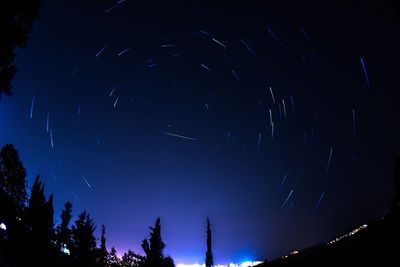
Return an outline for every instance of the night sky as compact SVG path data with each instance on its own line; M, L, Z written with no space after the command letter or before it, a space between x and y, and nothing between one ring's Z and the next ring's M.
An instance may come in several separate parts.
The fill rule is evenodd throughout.
M166 245L165 254L173 257L175 263L204 263L206 244L206 217L210 218L213 235L214 264L276 258L286 253L326 241L353 227L385 215L394 192L392 173L394 155L400 151L398 59L400 15L393 2L348 4L335 2L286 7L258 2L238 4L205 4L201 2L182 5L153 2L145 6L132 1L93 0L75 1L45 0L27 48L17 51L16 64L19 70L13 81L13 95L0 99L0 146L11 143L15 146L26 169L30 187L39 173L45 184L46 195L54 193L55 223L59 223L61 210L66 201L72 201L74 217L85 209L94 217L99 238L101 223L106 226L107 249L115 246L119 255L130 249L143 254L140 245L157 217L161 217L162 237Z

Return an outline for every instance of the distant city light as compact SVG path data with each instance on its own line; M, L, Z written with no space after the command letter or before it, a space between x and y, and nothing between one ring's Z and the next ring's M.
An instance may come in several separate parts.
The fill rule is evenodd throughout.
M326 244L331 244L341 240L341 239L346 238L350 236L352 236L358 232L368 227L368 226L369 225L365 224L361 226L360 226L349 233L330 241Z
M324 242L329 245L339 241L343 239L343 238L347 238L354 235L360 231L368 227L368 225L366 224L362 224L364 225L360 226L353 230L351 232L344 235L336 238L328 242ZM285 255L281 257L282 259L290 257L288 256L290 255L294 255L299 253L300 252L296 250L291 252L287 255ZM246 265L246 267L249 266L254 266L252 265ZM245 267L241 265L240 265L240 267Z
M242 264L238 264L232 263L228 264L229 267L249 267L257 265L262 263L262 261L247 261L245 262L240 263ZM195 263L197 264L177 264L176 267L205 267L205 264L201 264ZM228 265L214 265L214 267L225 267Z
M176 267L204 267L205 265L206 264L199 265L201 264L177 264Z
M0 229L5 230L7 229L6 225L3 223L0 224Z

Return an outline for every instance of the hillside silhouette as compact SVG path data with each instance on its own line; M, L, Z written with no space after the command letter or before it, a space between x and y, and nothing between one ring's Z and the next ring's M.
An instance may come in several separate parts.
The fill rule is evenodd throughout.
M392 207L386 215L378 219L357 227L350 229L339 236L325 243L313 246L300 251L295 251L269 262L265 262L257 266L261 267L268 266L305 266L309 267L318 266L400 266L400 259L398 253L400 249L400 213L399 190L398 186L400 178L400 158L397 156L395 166L394 173L396 189L395 197L393 198Z

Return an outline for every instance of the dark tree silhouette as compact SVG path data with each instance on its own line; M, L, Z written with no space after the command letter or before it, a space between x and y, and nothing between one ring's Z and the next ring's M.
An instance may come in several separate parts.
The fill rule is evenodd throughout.
M50 195L49 199L46 202L46 198L44 194L44 185L39 179L38 175L31 189L31 195L29 200L29 204L27 208L26 215L26 220L29 227L34 235L38 235L36 237L46 242L50 242L53 237L53 207L52 203L53 199L53 195Z
M137 264L136 255L132 250L128 250L128 253L124 253L123 258L122 256L121 266L124 267L132 267L136 265Z
M65 205L61 215L61 223L55 231L53 221L53 198L51 194L47 200L44 191L44 184L37 177L30 191L29 200L27 195L26 182L26 172L18 156L17 152L12 145L6 145L0 152L0 223L6 224L6 230L0 230L0 266L16 267L35 266L48 267L46 266L74 267L104 267L106 263L100 251L107 253L105 245L105 229L103 225L100 249L96 247L96 240L94 236L95 227L93 221L85 211L80 215L70 230L69 226L72 216L72 205L68 201ZM64 244L71 252L71 256L59 252ZM132 257L133 253L129 253L127 260Z
M160 218L157 218L156 222L154 227L149 227L151 231L149 241L147 238L142 241L142 247L146 255L145 257L139 258L139 266L148 267L157 267L162 266L171 267L175 266L172 259L169 257L164 257L163 253L163 249L164 249L166 245L161 239L161 233Z
M13 210L15 210L17 216L20 218L22 217L23 210L28 197L26 190L26 171L22 163L19 159L18 153L12 144L6 144L2 149L0 153L0 188L4 195L3 197L9 198L10 203L11 202Z
M118 267L119 265L119 259L117 255L117 253L115 247L112 247L110 253L109 253L107 262L109 266L114 267Z
M105 227L106 226L102 225L101 242L101 243L99 251L99 255L100 261L101 263L105 263L107 259L107 255L108 253L106 249L106 244L105 231Z
M206 267L210 267L213 266L213 257L211 247L211 235L210 222L208 217L207 220L207 247L205 263Z
M0 244L6 251L7 256L18 264L23 265L26 257L17 257L18 254L26 248L26 239L27 229L22 220L24 217L24 210L28 197L26 189L26 171L22 163L19 158L18 154L13 145L9 144L4 146L0 152L0 222L5 224L7 228L5 232L0 235Z
M47 201L44 192L44 184L39 179L38 175L31 189L31 195L29 200L29 204L26 210L26 217L25 222L28 227L28 248L32 258L32 262L40 264L51 262L49 256L54 250L53 242L54 238L53 212L53 195L50 195Z
M71 254L80 266L88 265L92 265L95 261L94 257L96 245L96 240L94 236L94 232L96 228L89 214L85 211L80 214L72 227L72 234L73 244L71 248Z
M66 202L63 209L60 217L61 219L61 224L57 226L56 233L57 231L57 243L58 251L60 252L62 247L65 245L68 249L71 248L72 243L71 234L71 230L69 227L70 221L72 217L71 212L72 214L72 205L70 202Z
M24 48L29 40L29 35L32 30L33 23L39 16L38 12L42 4L42 0L2 0L0 6L0 39L2 40L0 43L0 100L3 94L7 95L11 95L11 81L17 69L13 62L16 55L15 50L18 48Z

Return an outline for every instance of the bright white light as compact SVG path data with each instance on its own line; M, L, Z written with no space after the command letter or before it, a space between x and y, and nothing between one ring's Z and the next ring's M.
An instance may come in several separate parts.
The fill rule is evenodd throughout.
M232 263L229 264L229 267L251 267L262 263L262 261L247 261L240 264L236 264ZM176 267L205 267L205 264L201 264L195 263L197 264L177 264ZM212 265L215 267L225 267L228 265Z
M0 224L0 229L5 230L7 229L6 225L3 223Z
M262 261L246 261L248 262L244 262L239 266L244 267L249 267L257 265L262 263Z
M201 264L193 264L189 265L185 264L177 264L176 267L204 267L205 265L206 264L199 265Z
M66 244L63 244L61 248L61 252L65 254L70 255L70 251L66 246Z

